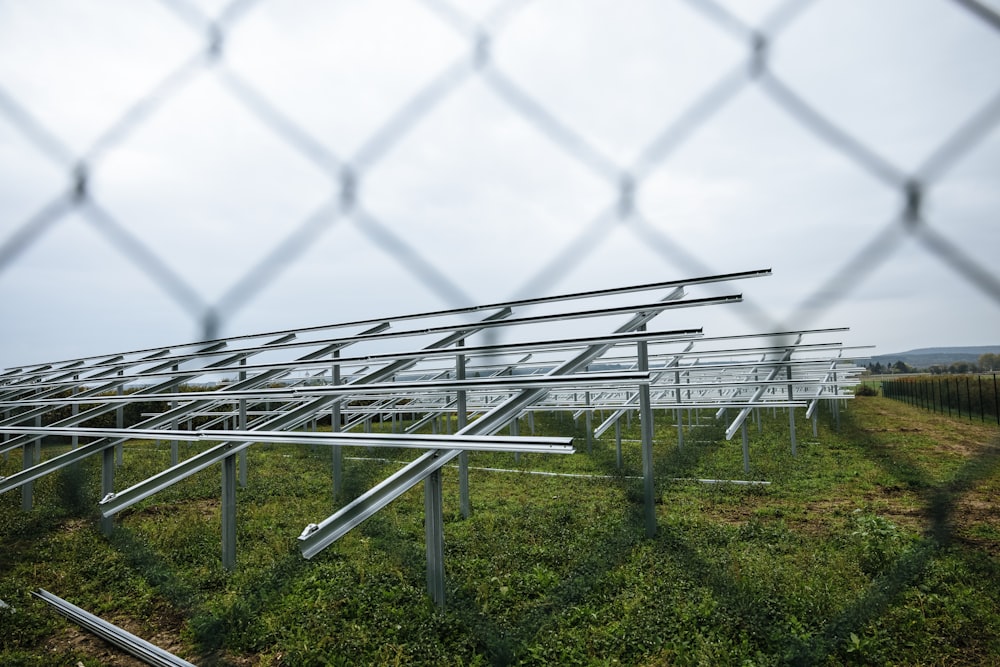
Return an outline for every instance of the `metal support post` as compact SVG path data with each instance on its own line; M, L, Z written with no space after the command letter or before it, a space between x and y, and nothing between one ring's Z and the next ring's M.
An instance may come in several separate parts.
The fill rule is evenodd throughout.
M105 498L109 494L114 492L115 453L113 448L109 447L102 450L101 498ZM104 517L100 520L102 533L108 537L112 532L114 528L114 521L113 517Z
M436 470L427 476L424 483L425 493L425 532L427 571L426 575L428 592L433 602L439 607L444 607L445 599L444 551L442 484L441 470Z
M116 409L116 425L118 429L124 428L124 407L121 406ZM115 447L116 465L121 466L123 462L123 443L119 442ZM120 383L117 389L117 395L121 396L125 392L123 387ZM123 375L123 369L118 371L119 376Z
M79 445L79 436L74 434L71 438L71 448L76 449ZM74 417L78 416L79 408L78 404L74 403L71 407L71 416ZM77 387L73 386L71 390L71 396L77 393ZM78 375L73 377L74 381L79 381L79 377Z
M22 485L22 510L26 512L31 510L33 506L33 482L28 482ZM35 445L28 443L22 447L22 469L27 469L33 466L33 459L32 450Z
M469 457L467 451L463 451L459 456L459 482L460 512L465 519L471 516L471 501L469 489ZM458 390L456 395L457 427L459 432L467 426L467 394L465 390ZM457 354L456 359L456 380L466 380L466 358L464 354ZM457 342L457 347L464 347L464 339Z
M171 466L177 465L179 458L179 442L176 440L172 440L170 446ZM174 431L179 430L179 416L175 416L172 421L171 427ZM170 401L170 408L172 412L178 407L178 401ZM175 392L179 390L179 384L175 383L172 388ZM176 373L179 369L179 365L175 364L172 369Z
M588 390L585 394L585 401L587 408L585 412L585 423L587 434L587 450L588 454L592 454L593 446L593 412L590 408L591 402L590 392Z
M510 435L514 437L519 436L519 420L516 415L510 424ZM515 452L515 463L520 463L520 452Z
M247 451L243 450L238 455L239 468L238 473L239 484L241 488L246 488L247 484ZM247 415L247 403L246 399L240 399L239 404L239 426L240 430L247 430L248 426ZM242 370L239 374L239 380L242 382L246 380L246 372ZM241 367L246 365L246 358L242 358L240 362Z
M812 414L812 434L814 438L818 437L818 410L814 410Z
M749 446L748 431L746 421L745 419L741 425L742 449L744 470L745 474L750 472Z
M622 469L623 465L623 460L621 438L621 421L619 417L615 422L616 456L616 464L618 469Z
M222 549L222 565L225 571L230 572L236 568L236 476L237 458L234 454L224 458L222 462L221 517Z
M332 445L333 490L334 498L338 499L342 496L343 484L343 455L341 445ZM340 401L334 401L331 412L331 430L334 434L341 431L341 405ZM332 382L335 387L341 383L341 370L339 364L335 363L332 366ZM334 350L332 355L335 360L340 356L339 350Z
M683 422L683 408L679 407L675 410L676 420L676 424L678 435L678 449L682 450L684 445ZM680 378L680 371L675 371L674 381L675 385L676 401L680 407L681 401Z
M791 454L797 456L797 442L796 435L795 412L794 406L789 405L788 409L789 413L789 424L790 432ZM787 393L789 402L793 401L793 386L790 382L787 386ZM787 377L791 382L792 378L792 368L790 364L787 368Z
M835 427L837 432L840 433L840 399L838 398L833 400L833 407L835 419ZM837 380L837 374L835 371L833 375L835 395L840 394L836 384Z
M641 384L639 388L640 408L641 414L640 421L641 429L644 488L645 519L646 537L654 537L656 530L655 495L653 473L653 412L651 408L649 384ZM638 370L644 372L649 370L648 357L648 344L644 341L637 342ZM638 331L645 331L645 324L638 326Z
M24 445L22 459L22 469L28 469L41 462L41 436L30 443ZM22 511L30 511L33 507L33 482L29 482L22 487ZM42 423L40 414L35 419L35 427L41 427Z

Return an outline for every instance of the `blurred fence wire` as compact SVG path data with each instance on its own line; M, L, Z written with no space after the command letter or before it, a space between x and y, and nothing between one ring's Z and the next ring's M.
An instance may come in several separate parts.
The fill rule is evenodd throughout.
M494 51L518 16L534 4L523 0L500 1L479 17L460 8L458 0L413 0L412 4L438 20L466 45L462 56L435 74L350 151L338 150L286 112L287 108L227 60L228 48L249 17L273 0L235 0L213 12L189 0L160 0L159 4L187 27L201 46L154 82L82 151L67 144L58 131L0 80L0 118L65 175L67 185L26 218L5 223L9 230L0 240L0 273L17 270L15 261L75 213L185 312L205 338L217 337L235 313L248 306L338 220L347 220L398 267L450 306L475 302L465 286L414 245L395 225L370 209L362 186L371 170L394 159L393 152L421 121L436 114L457 89L475 80L565 155L611 189L605 207L590 220L577 221L573 233L542 265L531 267L529 279L511 287L511 297L542 293L577 266L585 248L620 228L687 275L713 273L711 262L678 241L669 228L653 221L636 200L650 176L751 87L781 110L787 122L816 137L898 196L898 210L873 237L859 245L801 301L798 314L821 313L837 304L893 255L891 249L908 239L916 241L952 273L1000 308L1000 281L996 269L971 255L935 225L925 203L936 184L1000 124L1000 90L945 134L946 138L914 169L903 168L817 106L769 66L773 48L821 3L796 0L778 3L758 25L751 25L715 0L680 1L745 51L742 59L713 80L628 161L613 156L528 89L495 58ZM126 218L104 203L93 186L110 154L123 148L152 117L193 82L203 76L211 76L229 97L332 182L331 197L292 226L219 295L209 296L136 230L141 221ZM941 0L949 9L982 23L1000 41L1000 13L980 0ZM756 327L779 324L751 299L747 316Z

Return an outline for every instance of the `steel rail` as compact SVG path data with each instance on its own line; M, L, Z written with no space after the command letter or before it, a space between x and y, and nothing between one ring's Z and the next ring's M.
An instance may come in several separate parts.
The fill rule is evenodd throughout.
M173 466L116 494L113 500L100 504L103 516L108 517L145 498L223 460L230 455L243 451L252 445L252 441L236 441L222 443ZM261 424L259 430L274 430L295 427L324 409L342 401L342 397L326 395L316 398L270 421ZM412 367L417 362L401 360L376 370L357 380L349 386L357 387L386 380L402 370ZM452 333L427 346L432 349L449 346L466 336L474 326L470 325L469 329ZM509 316L511 311L505 308L482 319L483 325ZM4 488L0 481L0 492Z
M368 341L377 341L451 333L477 331L488 328L529 325L595 317L607 317L659 309L661 310L741 302L743 297L739 294L730 294L721 296L687 300L674 300L669 303L655 302L565 312L551 313L492 321L484 325L480 322L453 323L420 328L378 332L365 332L348 336L318 341L300 341L269 346L265 349L272 350L334 344L345 345ZM261 348L256 347L238 351L255 355Z
M468 357L487 357L529 351L557 351L601 343L627 344L645 340L656 343L684 342L702 335L702 328L666 331L600 335L583 337L554 339L466 347ZM340 357L337 363L343 365L410 360L422 361L443 357L451 357L456 353L454 347L437 350L411 350ZM291 370L303 370L315 367L321 367L329 362L323 360L305 362L295 360L242 365L234 368L242 372L280 369ZM125 377L134 380L150 377L169 376L173 373L158 371ZM61 382L60 385L78 385L79 383Z
M477 451L511 451L527 453L573 453L570 437L510 436L468 436L437 434L404 434L329 432L237 430L208 430L188 431L176 429L118 429L110 428L2 427L0 433L22 432L40 435L98 437L125 437L134 440L181 440L193 442L207 442L223 440L251 440L258 443L287 444L308 444L426 449L446 447Z
M85 445L23 470L0 481L0 494L44 476L125 441L124 439L117 442L108 442L101 440ZM182 419L198 409L211 406L213 401L203 401L191 403L171 409L137 424L134 428L150 428L171 422L175 419ZM236 383L231 387L237 389L248 387L280 377L284 374L276 371L272 374L265 373ZM51 426L75 425L81 423L87 419L88 412L57 422ZM314 351L307 356L331 352L339 347L331 345L331 349ZM173 382L157 384L157 387L173 387ZM0 447L0 453L8 448L9 442ZM143 392L142 397L149 396Z
M372 318L293 329L289 329L201 341L197 343L187 342L174 345L140 349L120 353L124 355L135 355L167 349L180 349L205 344L259 339L290 334L304 335L308 333L339 328L357 327L454 315L477 314L486 311L568 301L621 295L641 292L770 276L772 271L768 268L763 269L702 276L693 278L649 283L638 285L568 293L546 297L534 297L473 306L407 314L389 317ZM26 375L40 368L50 368L55 364L61 364L101 359L109 356L105 354L75 358L40 364L19 365L15 368Z
M127 381L123 380L116 380L98 388L84 391L67 400L79 400L88 405L95 405L93 408L61 420L53 425L77 424L114 410L117 406L104 404L104 399L108 396L99 396L95 394L113 389L117 390L124 387ZM175 383L184 380L176 379L171 381L144 388L129 395L130 398L136 396L143 397L160 390L171 389ZM45 414L49 409L42 407L17 415L14 420L18 421ZM6 452L20 445L30 444L31 440L16 439L7 442L0 446L0 453ZM221 351L224 346L220 344L211 344L211 348ZM239 358L241 354L235 354L225 360L221 360L216 363L222 363L231 358ZM82 401L90 396L100 400ZM164 362L168 364L173 362Z
M219 400L295 400L323 396L363 396L414 392L507 389L512 390L542 386L559 387L615 385L623 383L649 383L651 374L635 371L621 372L597 372L563 376L531 375L426 381L369 383L359 389L357 385L325 385L267 389L197 392L165 393L142 397L148 402ZM31 400L9 403L0 401L0 407L11 405L52 405L93 404L93 399L68 398ZM101 403L135 403L134 395L105 396Z
M144 662L155 667L196 667L191 663L184 660L80 608L43 589L39 589L31 594L51 606L58 613L95 635Z

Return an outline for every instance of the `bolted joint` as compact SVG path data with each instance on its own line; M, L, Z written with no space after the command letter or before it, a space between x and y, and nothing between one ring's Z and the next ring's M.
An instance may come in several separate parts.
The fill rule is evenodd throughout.
M769 43L767 37L761 33L755 32L752 37L751 48L752 50L750 64L750 71L751 77L758 77L766 70L769 47Z
M303 539L316 532L319 528L318 524L310 523L304 529L300 535L298 539Z
M115 498L117 494L113 492L111 492L107 494L101 499L100 504L105 504L111 501Z
M88 196L89 174L86 165L80 164L75 167L73 171L74 186L73 187L73 197L78 202L85 200Z
M479 33L476 37L474 49L474 56L473 63L475 68L480 69L484 68L489 62L491 57L491 39L489 34L484 31Z
M906 222L912 226L918 224L921 218L923 199L923 186L919 181L911 180L904 185L905 204L904 217Z

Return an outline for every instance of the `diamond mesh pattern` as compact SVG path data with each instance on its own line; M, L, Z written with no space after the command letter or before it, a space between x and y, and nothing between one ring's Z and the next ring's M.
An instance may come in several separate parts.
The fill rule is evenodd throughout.
M958 102L919 146L895 140L896 110L916 110L922 101L903 97L902 106L873 98L861 111L880 122L862 129L837 96L853 91L861 99L880 90L877 71L838 71L833 58L819 58L815 81L794 66L810 21L825 22L838 7L818 2L780 2L752 23L717 0L648 3L646 21L635 22L610 2L586 20L563 2L501 1L483 11L452 0L387 3L378 22L360 16L358 5L240 0L226 4L163 0L115 6L116 26L102 26L114 43L90 46L109 59L91 64L63 43L79 41L67 16L45 30L47 59L79 72L54 104L11 70L0 71L0 125L17 157L2 165L10 203L0 233L0 280L46 262L47 239L72 226L84 255L94 249L130 264L153 302L180 312L208 339L240 327L239 315L302 288L294 268L323 243L347 249L333 261L349 267L377 263L392 281L412 283L449 306L542 293L585 274L604 258L598 248L640 247L673 269L655 273L691 275L757 267L728 264L716 245L685 226L685 211L671 208L670 193L700 168L691 148L733 123L731 116L763 114L776 136L763 135L731 155L733 179L769 167L790 135L796 151L817 157L791 167L839 198L845 177L864 184L867 220L889 213L860 232L847 223L852 207L828 216L821 201L798 230L774 231L774 253L799 234L838 246L805 277L788 275L798 291L781 315L751 299L741 315L754 327L810 324L874 283L880 271L904 275L915 246L962 286L1000 308L1000 279L987 251L963 241L952 219L937 216L928 201L957 168L986 169L974 154L987 150L1000 119L1000 81L985 73L978 97ZM958 22L1000 47L1000 13L980 0L905 4L920 19ZM559 172L549 181L514 183L523 200L493 187L493 163L504 163L507 144ZM768 221L711 208L736 184L722 180L703 202L719 224L709 235L742 243L749 234L769 234ZM628 39L654 39L661 29L666 39L659 70L628 59ZM367 292L361 284L330 285L324 320ZM131 193L130 178L162 179L168 198L151 202ZM406 210L416 191L441 223L437 228L413 224ZM491 252L494 237L505 228L527 239L517 256ZM478 266L502 272L504 264L518 267L489 294L480 293ZM934 97L935 65L914 62L914 88ZM828 28L856 27L844 40L878 39L879 27L849 21ZM72 129L52 120L51 104L80 105ZM80 297L103 309L102 285L122 279L110 271ZM993 222L996 201L984 201L968 215L975 221ZM470 258L439 250L443 238L473 251ZM5 9L13 31L31 8ZM226 122L202 123L200 112L223 109ZM141 161L180 144L179 150L151 167ZM33 20L43 26L66 7L53 6ZM108 121L91 98L119 107ZM793 57L777 68L774 53L787 46ZM960 48L930 44L924 49L947 56ZM434 180L467 169L467 181ZM433 145L441 132L455 135L451 145ZM241 220L256 220L253 234L241 234ZM490 122L494 138L473 148ZM604 103L613 111L602 116L587 110ZM483 220L462 220L471 209Z

